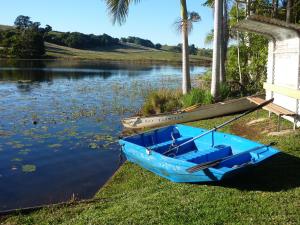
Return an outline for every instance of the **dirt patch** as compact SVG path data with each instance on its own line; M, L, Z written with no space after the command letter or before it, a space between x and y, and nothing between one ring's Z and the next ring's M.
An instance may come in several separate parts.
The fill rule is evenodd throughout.
M277 129L275 124L269 119L252 124L246 123L245 122L237 123L233 124L231 127L231 132L235 134L246 138L249 139L255 140L263 138L264 135L274 131Z
M245 124L241 123L235 123L231 128L231 132L237 135L244 137L248 139L253 139L255 140L261 138L261 132L257 130L256 126L249 126Z
M292 129L287 129L289 130L282 130L278 132L277 131L268 133L268 136L279 136L288 135L296 132L296 131Z
M256 119L251 121L246 124L250 126L251 125L252 125L262 122L266 121L268 119L266 118L259 118L261 119Z

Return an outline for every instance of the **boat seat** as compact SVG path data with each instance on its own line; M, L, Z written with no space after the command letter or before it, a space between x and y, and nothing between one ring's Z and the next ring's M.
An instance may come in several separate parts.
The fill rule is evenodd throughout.
M170 146L173 142L173 140L169 140L169 141L164 142L152 145L147 147L148 148L152 149L158 152L163 151L170 147ZM184 136L177 138L176 141L176 145L178 145L187 141L193 138L191 137L182 137Z
M296 119L296 115L298 115L294 112L285 108L274 103L270 103L262 108L268 111L269 111L269 117L271 114L271 112L277 115L278 116L278 120L277 131L280 131L281 125L281 117L284 116L290 116L294 118L294 123L293 121L294 126L293 128L295 131L297 122ZM261 98L252 96L247 98L248 100L258 105L263 103L265 100ZM258 111L257 112L258 114Z
M184 154L179 155L174 158L178 159L195 163L197 163L197 164L205 162L214 160L228 156L232 154L232 150L230 146L223 145L219 145L203 150L191 151Z

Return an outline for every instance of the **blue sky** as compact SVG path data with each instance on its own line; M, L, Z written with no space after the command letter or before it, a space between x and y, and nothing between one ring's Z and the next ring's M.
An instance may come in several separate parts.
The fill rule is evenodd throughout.
M84 33L90 33L99 34L106 33L114 37L118 37L137 36L143 38L149 39L155 43L168 44L176 44L181 42L181 38L174 28L173 24L176 19L180 17L180 0L144 0L130 8L129 15L125 24L121 26L112 24L103 0L23 0L7 0L1 2L0 24L8 25L12 25L15 19L19 15L23 15L30 16L33 21L41 22L43 27L46 24L51 25L54 30L63 31L76 31ZM201 16L203 20L193 25L194 29L190 36L190 44L194 44L199 47L211 47L204 45L204 39L207 33L212 29L213 25L212 10L201 5L204 1L191 0L187 0L188 11L197 11Z

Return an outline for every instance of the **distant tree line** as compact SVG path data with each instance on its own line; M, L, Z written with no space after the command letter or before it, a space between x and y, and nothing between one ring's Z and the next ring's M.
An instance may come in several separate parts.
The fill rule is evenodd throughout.
M114 38L106 34L100 35L89 34L89 35L77 32L49 32L45 37L45 41L59 45L66 46L74 48L83 49L92 49L110 46L117 45L119 44L119 40L118 38Z
M45 47L44 42L47 42L59 45L80 49L99 49L105 47L109 47L123 44L130 43L150 48L180 53L182 52L182 46L180 43L176 46L169 46L165 45L163 46L159 43L155 44L149 40L132 36L120 38L114 38L106 34L99 35L89 34L85 34L78 32L62 32L52 31L52 28L49 24L42 28L40 23L31 21L30 17L21 15L16 18L14 25L16 26L9 29L0 30L0 57L30 58L41 58L45 53ZM199 49L194 46L196 45L189 45L189 53L193 55L199 54L205 56L211 56L211 49Z
M159 44L155 44L149 40L140 38L138 37L129 36L128 38L121 38L121 42L126 43L131 43L139 45L146 47L159 49L163 46L162 45L158 43Z
M174 52L176 52L181 53L182 51L182 44L178 44L177 46L170 46L168 50ZM194 44L193 44L189 46L189 54L193 55L197 55L198 51L198 50L195 46Z
M199 55L208 57L212 57L212 49L200 48L196 48L194 44L190 45L189 46L189 54L192 55ZM181 53L182 51L182 46L183 45L179 44L175 46L169 46L168 45L167 50L172 52Z
M211 58L213 55L213 50L208 48L198 48L198 55L205 56Z

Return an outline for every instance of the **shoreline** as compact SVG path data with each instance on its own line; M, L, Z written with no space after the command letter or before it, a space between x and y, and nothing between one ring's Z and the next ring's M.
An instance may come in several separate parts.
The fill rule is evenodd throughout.
M181 65L181 61L167 60L138 60L118 59L99 59L79 58L75 58L68 57L64 58L35 58L31 59L11 58L0 58L0 61L16 61L14 62L21 61L47 61L51 62L58 61L71 61L69 62L76 61L86 61L97 62L95 61L106 63L128 63L132 64L151 65ZM192 66L197 66L210 67L211 65L211 61L207 60L200 60L196 62L194 61L190 62L191 67Z
M295 205L299 201L300 191L299 181L293 171L299 167L300 156L297 150L300 146L299 131L282 136L268 136L264 133L276 129L276 117L268 118L267 112L261 111L258 115L267 119L250 126L249 121L255 120L257 115L249 115L239 122L227 127L221 131L239 135L243 135L247 138L264 143L277 140L276 147L282 151L281 156L275 158L268 163L256 168L252 172L238 176L233 180L221 183L199 185L195 184L173 183L131 163L125 162L104 185L98 191L89 203L81 203L70 206L61 206L46 208L27 214L16 214L2 218L1 222L7 224L23 224L27 221L34 223L67 223L81 224L85 223L100 224L105 224L109 222L116 224L120 223L131 224L149 223L180 224L198 224L200 220L204 220L207 224L224 223L242 223L246 224L269 223L277 223L282 224L287 222L298 224L299 220L299 213ZM215 118L188 123L188 125L199 127L208 128L228 120L231 116ZM285 129L290 129L291 124L285 121L282 124ZM279 216L273 218L274 213ZM215 211L217 207L219 214ZM284 170L284 173L277 173Z
M1 223L1 219L6 217L20 214L24 214L25 215L29 213L33 213L39 210L46 209L53 209L62 207L66 207L75 205L92 203L93 202L103 200L102 198L100 199L96 197L97 193L98 193L110 183L120 170L122 167L127 161L126 158L122 163L110 177L96 192L91 198L83 198L78 200L74 200L70 199L69 201L64 201L51 204L43 204L34 206L22 207L24 208L11 209L0 211L0 221Z

